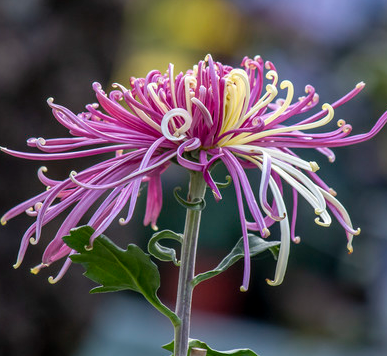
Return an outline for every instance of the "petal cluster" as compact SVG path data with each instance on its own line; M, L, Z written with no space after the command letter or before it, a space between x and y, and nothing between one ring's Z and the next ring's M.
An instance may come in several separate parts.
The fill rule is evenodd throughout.
M354 229L347 211L335 197L335 192L315 173L319 168L317 163L304 160L294 152L293 148L312 148L324 155L333 163L335 156L331 148L359 143L375 136L387 122L387 111L367 134L351 135L352 127L343 120L337 120L337 126L320 132L316 130L332 122L335 109L354 97L363 89L365 83L360 83L346 95L334 103L322 105L321 110L305 119L307 113L318 104L319 98L312 86L306 86L305 95L295 100L293 84L287 80L280 82L274 64L265 62L258 56L253 59L245 57L239 69L217 63L210 55L186 72L175 75L172 63L165 74L153 69L145 78L131 78L129 88L113 83L113 90L106 94L99 83L92 84L98 103L88 104L85 112L77 114L49 99L48 103L56 120L69 130L69 138L32 138L27 141L28 146L39 149L42 153L28 153L2 148L8 154L31 160L61 160L110 153L110 157L78 173L72 171L67 179L59 181L48 178L46 166L38 170L38 178L48 189L8 211L1 219L2 223L24 212L36 219L23 236L15 268L21 264L28 245L39 243L43 226L67 209L71 209L43 254L42 263L32 269L33 274L61 258L68 257L56 278L50 278L52 284L61 278L71 263L68 256L74 253L61 239L77 226L87 211L94 209L91 218L86 223L94 228L95 232L91 237L89 246L119 216L119 224L127 224L133 215L141 185L147 185L147 200L144 224L155 228L162 205L161 175L173 161L188 169L201 172L216 201L223 198L211 174L211 168L216 161L222 161L233 180L244 242L245 255L249 256L248 231L258 231L264 239L270 235L269 227L278 221L280 225L281 247L274 279L267 282L272 285L279 285L284 278L291 241L300 242L295 232L298 199L301 195L311 206L316 215L315 222L324 227L329 227L333 215L346 231L348 251L352 253L352 239L361 229ZM293 203L289 210L284 203L283 192L285 183L292 187ZM250 260L246 257L242 289L247 291L250 275ZM246 174L251 168L260 171L260 179L250 182Z

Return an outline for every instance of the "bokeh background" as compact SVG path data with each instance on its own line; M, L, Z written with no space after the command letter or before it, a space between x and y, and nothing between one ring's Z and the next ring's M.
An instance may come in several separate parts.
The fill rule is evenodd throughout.
M53 118L45 101L49 96L76 112L82 111L86 103L95 101L90 83L98 80L106 88L113 82L128 83L130 76L142 76L155 67L163 72L172 61L178 70L186 70L210 52L217 61L238 66L244 55L259 55L275 63L281 79L289 79L294 83L297 96L302 95L305 84L312 84L320 95L321 103L335 101L363 80L368 85L361 94L335 113L353 126L353 133L367 132L387 107L387 2L383 0L326 0L322 1L288 0L200 0L188 1L154 0L131 1L119 0L0 0L0 145L23 151L28 137L60 137L68 134ZM387 351L387 167L387 131L383 130L374 140L356 147L336 149L337 161L332 165L321 155L307 152L321 167L320 174L339 194L340 199L350 212L355 226L361 226L362 234L355 239L353 255L347 256L345 234L336 222L329 230L315 225L310 207L301 200L297 230L303 241L300 245L293 245L285 282L278 288L266 286L265 278L273 276L275 265L269 253L254 259L249 293L239 293L243 267L239 263L221 276L199 286L195 293L192 337L201 338L214 348L222 350L238 347L250 347L263 356L295 355L385 355ZM172 339L172 328L167 320L149 308L135 292L116 295L89 295L88 290L94 285L82 275L82 268L74 265L61 282L53 287L46 282L49 275L56 273L60 266L54 266L36 276L30 275L29 268L39 263L44 244L53 236L59 222L51 223L44 231L42 244L29 248L24 264L17 270L13 270L20 238L32 220L23 215L0 229L0 355L76 355L168 355L158 347ZM217 204L208 196L199 249L198 272L214 267L241 235L232 185L224 193L224 201ZM28 162L2 154L0 158L0 214L43 189L35 176L40 162ZM172 189L178 185L185 187L187 175L176 167L164 176L164 208L158 226L181 232L185 214L172 197ZM145 197L141 197L135 218L126 229L114 223L107 234L123 247L131 241L145 247L152 230L142 227ZM177 269L161 262L162 287L159 294L168 305L173 305L176 288ZM70 170L89 166L90 162L74 161L65 163L49 162L49 175L55 178L67 177ZM217 172L220 181L226 173L219 168Z

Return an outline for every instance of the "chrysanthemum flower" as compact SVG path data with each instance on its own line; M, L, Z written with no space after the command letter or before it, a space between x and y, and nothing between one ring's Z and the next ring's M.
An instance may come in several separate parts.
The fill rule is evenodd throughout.
M41 264L32 269L34 273L64 257L68 257L57 277L49 279L53 283L61 278L71 263L69 257L73 252L62 240L92 206L103 196L103 200L87 223L95 229L89 244L108 227L117 216L127 210L126 214L119 219L120 224L127 224L132 217L141 185L147 182L147 200L144 224L151 224L154 229L162 206L161 175L173 161L188 169L201 172L216 200L222 199L221 194L209 171L216 161L222 161L233 180L238 206L245 251L245 269L241 290L248 289L250 271L248 230L258 231L263 238L269 236L269 226L279 221L281 233L281 246L274 279L267 282L272 285L281 284L285 273L289 252L290 241L299 242L295 232L298 194L307 200L316 214L315 223L328 228L332 214L346 231L348 251L352 253L352 239L361 229L354 229L347 211L335 197L335 192L319 178L316 172L319 168L316 162L308 162L293 152L292 148L314 148L334 162L335 157L330 148L358 143L373 137L387 121L386 111L369 133L350 136L351 126L342 120L337 121L337 127L319 134L312 130L329 124L334 116L334 109L351 99L363 89L365 83L360 83L344 97L332 104L323 104L322 110L306 119L294 119L315 107L319 98L312 86L306 86L305 95L292 103L294 92L292 83L286 79L279 84L285 98L274 101L278 93L278 74L273 64L258 57L243 59L240 70L214 62L209 54L204 61L200 61L193 69L175 76L172 63L165 74L153 69L145 78L130 78L130 90L119 84L113 84L114 90L107 95L97 82L92 85L99 103L86 105L87 111L77 114L49 99L48 103L56 119L69 130L72 137L52 139L32 138L27 141L28 145L39 149L45 153L24 153L2 148L8 154L31 160L63 160L112 152L112 157L78 173L71 172L70 177L62 181L49 179L45 174L47 169L41 166L37 176L48 189L8 211L1 219L2 224L24 211L37 219L24 234L15 267L21 264L29 243L37 244L40 239L42 227L68 208L73 207L44 252ZM283 186L287 182L293 191L293 206L289 215L283 199ZM257 198L246 175L248 168L261 170L261 179L251 183L260 189ZM245 218L248 210L251 222ZM293 124L286 124L291 117Z

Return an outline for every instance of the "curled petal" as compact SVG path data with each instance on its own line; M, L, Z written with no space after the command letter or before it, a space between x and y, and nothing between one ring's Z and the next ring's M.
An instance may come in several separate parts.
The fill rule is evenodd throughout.
M177 160L180 165L190 170L198 171L202 171L204 167L204 165L200 163L194 162L183 157L183 153L186 152L192 151L200 147L201 143L199 139L195 138L188 140L179 146L177 150Z
M161 129L163 134L168 140L173 141L179 141L187 137L184 133L188 131L192 123L192 117L189 112L183 109L179 108L175 108L167 112L164 116L161 123ZM176 128L176 124L172 121L175 116L181 116L184 120L184 124L180 127ZM170 121L175 133L171 134L169 130Z

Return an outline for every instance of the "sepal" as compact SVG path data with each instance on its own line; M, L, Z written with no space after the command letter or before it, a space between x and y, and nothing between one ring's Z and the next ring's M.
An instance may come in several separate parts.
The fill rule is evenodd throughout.
M192 201L188 201L182 198L178 193L181 189L180 187L176 187L173 192L174 196L179 204L183 206L183 207L187 209L200 211L205 209L204 208L206 207L206 203L204 199L203 198L199 199L196 199Z
M227 187L231 185L232 179L230 175L225 176L226 182L215 182L216 186L220 189L228 188Z
M168 261L166 262L172 261L176 266L180 266L180 261L177 260L176 253L175 249L163 246L159 242L160 240L165 239L171 239L182 243L183 239L183 234L178 234L170 230L163 230L163 231L155 233L149 241L148 246L148 252L154 257L162 261Z

